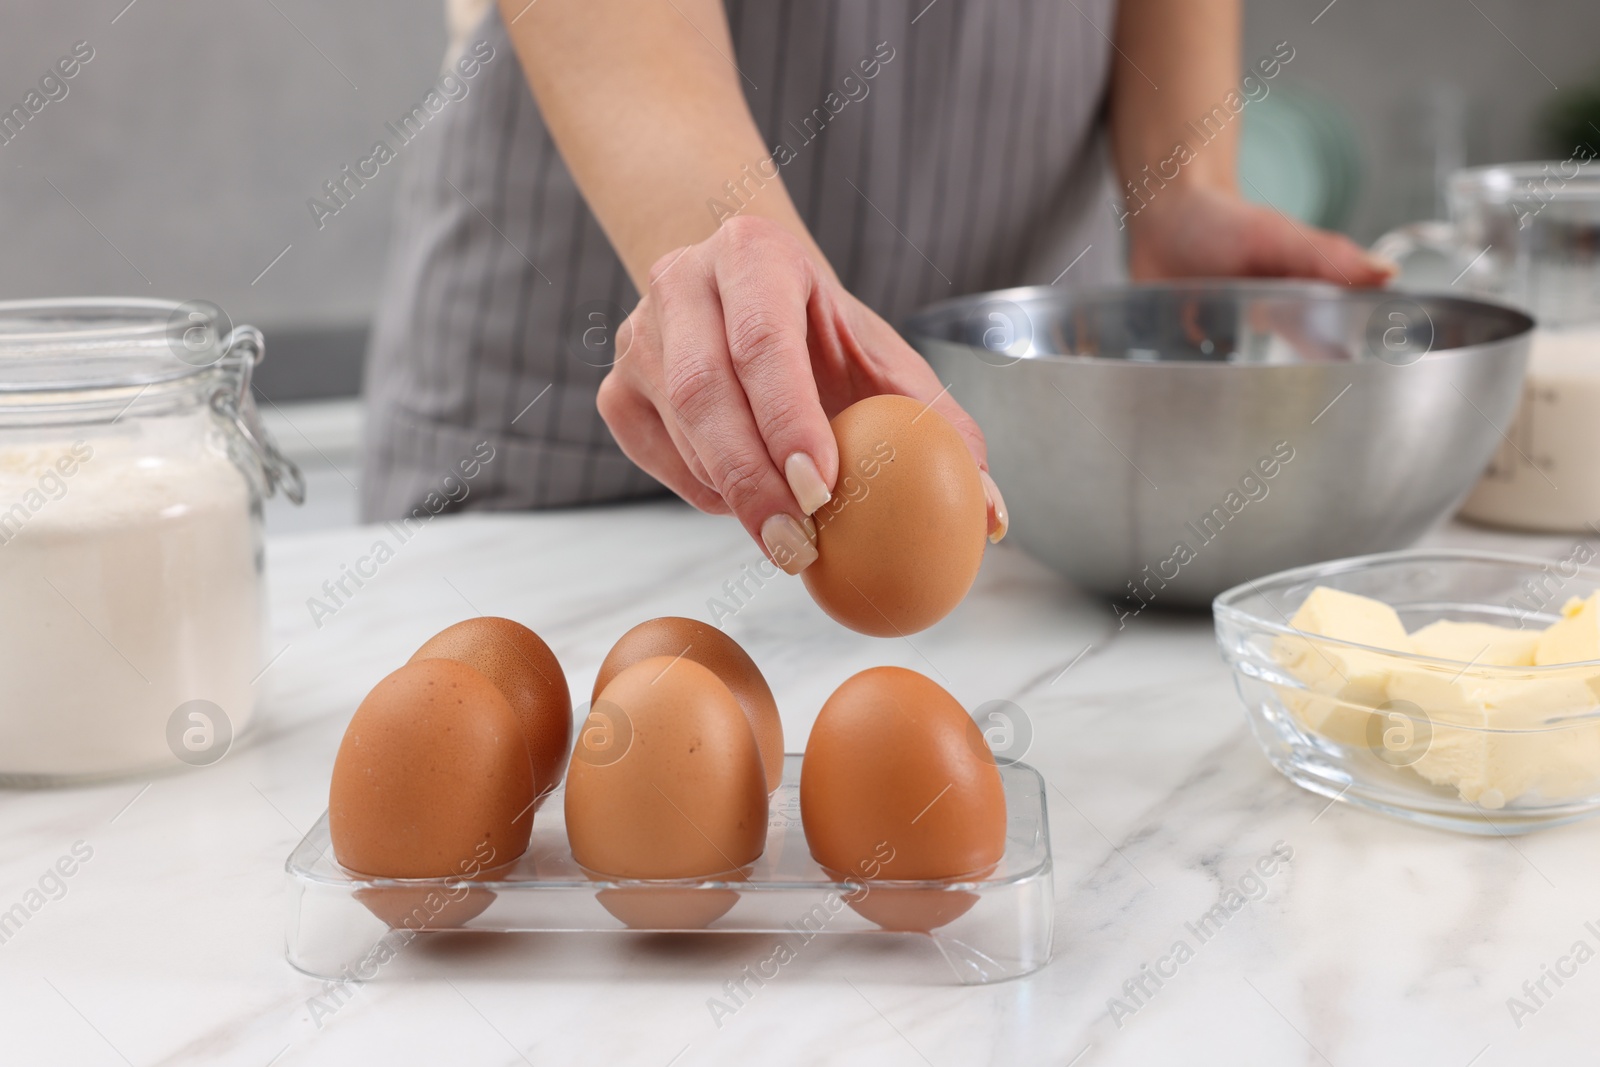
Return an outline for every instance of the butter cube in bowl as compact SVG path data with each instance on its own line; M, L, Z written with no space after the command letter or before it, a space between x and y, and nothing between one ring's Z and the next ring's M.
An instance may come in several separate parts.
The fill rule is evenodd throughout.
M1582 543L1558 561L1443 549L1386 553L1299 568L1245 583L1219 595L1213 604L1217 637L1257 739L1274 767L1312 792L1436 827L1481 834L1515 833L1567 822L1600 812L1600 568L1590 567L1595 551Z

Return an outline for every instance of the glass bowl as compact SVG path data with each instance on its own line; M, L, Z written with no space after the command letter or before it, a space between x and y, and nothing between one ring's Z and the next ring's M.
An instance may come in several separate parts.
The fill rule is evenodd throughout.
M1497 666L1367 646L1301 632L1289 622L1313 588L1325 586L1383 601L1395 609L1408 632L1437 621L1488 623L1519 630L1539 630L1561 619L1561 608L1570 597L1587 597L1600 587L1600 570L1588 566L1596 551L1579 542L1561 559L1549 560L1479 552L1433 550L1384 553L1294 569L1235 586L1213 602L1217 639L1245 706L1251 727L1272 765L1306 790L1426 825L1477 834L1512 834L1573 821L1600 812L1600 660L1545 666Z

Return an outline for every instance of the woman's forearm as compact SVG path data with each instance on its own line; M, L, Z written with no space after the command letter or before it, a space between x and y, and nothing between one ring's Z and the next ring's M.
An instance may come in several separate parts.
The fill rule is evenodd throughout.
M1228 97L1239 89L1240 0L1124 0L1118 5L1109 117L1114 156L1120 178L1140 189L1161 182L1190 182L1229 192L1235 190L1239 116L1228 107Z
M797 236L825 268L825 262L791 202L750 113L720 0L679 0L642 4L628 0L500 0L501 12L544 121L585 198L641 292L647 290L649 267L668 251L705 240L730 209L771 219Z

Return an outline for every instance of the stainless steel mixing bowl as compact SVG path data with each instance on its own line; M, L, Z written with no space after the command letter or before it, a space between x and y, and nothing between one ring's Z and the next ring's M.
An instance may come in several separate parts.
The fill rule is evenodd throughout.
M1248 579L1305 564L1405 547L1457 506L1482 472L1518 402L1533 322L1519 311L1468 299L1273 281L1200 281L1078 291L1036 286L974 295L924 308L905 323L905 333L986 433L993 475L1004 490L1016 542L1087 589L1110 596L1119 618L1156 606L1201 606L1219 592Z

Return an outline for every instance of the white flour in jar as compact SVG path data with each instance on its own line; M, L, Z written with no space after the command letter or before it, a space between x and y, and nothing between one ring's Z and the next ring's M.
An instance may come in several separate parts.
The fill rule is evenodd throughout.
M262 613L259 546L246 476L210 441L194 433L191 426L43 443L0 444L0 708L0 778L18 783L89 778L178 766L168 742L168 722L179 705L205 699L221 708L236 737L253 716L251 682L261 665Z
M1461 508L1465 517L1522 529L1582 533L1600 518L1600 381L1600 327L1587 325L1567 328L1540 328L1534 331L1526 381L1519 408L1482 480Z

